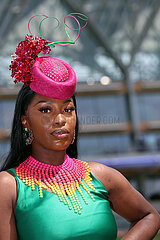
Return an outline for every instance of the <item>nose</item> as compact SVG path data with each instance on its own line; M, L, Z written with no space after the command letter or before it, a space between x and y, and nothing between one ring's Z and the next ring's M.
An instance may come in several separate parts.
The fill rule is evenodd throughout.
M66 122L66 120L63 114L57 114L54 120L54 124L57 125L59 125L64 126Z

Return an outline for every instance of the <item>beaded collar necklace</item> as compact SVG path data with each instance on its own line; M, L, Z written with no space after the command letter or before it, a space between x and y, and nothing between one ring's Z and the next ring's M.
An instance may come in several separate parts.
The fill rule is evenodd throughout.
M94 197L91 194L89 190L86 186L87 185L88 187L96 192L96 190L93 186L92 179L90 175L91 170L87 162L82 161L74 158L70 158L67 154L66 159L61 165L57 166L52 165L41 162L37 160L30 156L16 168L16 174L24 183L32 188L32 190L35 190L35 184L37 184L39 188L39 197L43 199L43 193L42 189L47 189L48 186L54 194L58 195L59 200L69 207L70 211L73 207L75 213L81 214L82 207L77 196L77 194L74 188L74 182L76 185L76 189L80 194L85 203L88 204L88 203L80 187L80 186L86 191L93 201L95 201ZM83 183L82 179L84 180Z

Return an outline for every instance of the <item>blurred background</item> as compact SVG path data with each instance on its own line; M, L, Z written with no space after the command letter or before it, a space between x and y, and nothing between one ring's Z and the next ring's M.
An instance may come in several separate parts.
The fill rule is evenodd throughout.
M79 159L87 161L97 161L115 168L122 172L128 179L159 211L160 208L160 106L160 1L152 0L75 0L0 0L0 118L0 158L2 164L10 148L10 133L16 96L21 86L13 84L8 67L11 60L11 56L14 52L18 43L29 33L27 26L28 21L34 14L44 14L58 18L60 22L59 28L56 28L56 22L52 19L44 20L42 26L43 37L51 41L68 40L64 29L63 20L68 13L78 12L86 14L89 18L87 26L82 30L81 35L75 45L64 47L56 46L50 55L61 58L71 64L77 74L78 82L76 92L80 127L79 138ZM38 26L43 17L36 17L31 22L30 27L33 34L38 35ZM118 224L120 230L126 229L127 223L116 216ZM75 40L76 34L71 31L70 35ZM74 27L73 19L69 24Z

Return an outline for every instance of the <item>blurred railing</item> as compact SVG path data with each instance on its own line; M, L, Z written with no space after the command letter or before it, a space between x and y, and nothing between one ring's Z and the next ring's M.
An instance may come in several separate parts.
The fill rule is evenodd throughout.
M127 94L127 88L125 83L119 82L114 82L107 85L103 85L98 83L91 85L79 83L77 86L76 96L84 96L107 95L123 95ZM130 134L134 131L133 130L132 122L118 122L116 123L111 125L111 124L104 123L98 124L85 124L80 126L80 130L79 134L81 135L102 134ZM160 80L156 80L158 81L141 81L134 83L134 90L136 94L160 92ZM160 131L160 120L155 120L157 121L144 121L139 123L139 131L143 133L151 132ZM20 89L19 87L0 87L0 100L11 99L16 99L18 93ZM10 138L10 129L0 129L0 141L5 141Z

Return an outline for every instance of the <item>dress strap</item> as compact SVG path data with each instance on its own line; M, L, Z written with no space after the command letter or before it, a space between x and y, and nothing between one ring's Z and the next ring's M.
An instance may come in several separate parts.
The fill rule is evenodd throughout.
M15 178L17 178L16 171L16 169L15 168L11 168L5 171L9 172L8 171L12 172Z

